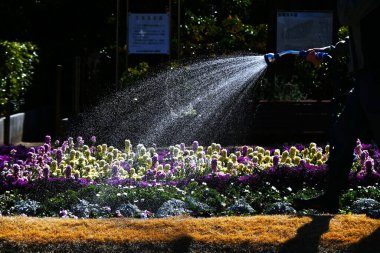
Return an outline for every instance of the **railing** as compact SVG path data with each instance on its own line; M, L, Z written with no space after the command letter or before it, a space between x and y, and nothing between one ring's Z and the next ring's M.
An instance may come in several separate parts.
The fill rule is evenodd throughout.
M326 100L280 101L268 101L264 100L259 102L255 107L254 118L253 116L252 140L256 143L268 144L286 142L308 142L312 141L317 142L324 142L328 140L332 122L332 103L330 100Z

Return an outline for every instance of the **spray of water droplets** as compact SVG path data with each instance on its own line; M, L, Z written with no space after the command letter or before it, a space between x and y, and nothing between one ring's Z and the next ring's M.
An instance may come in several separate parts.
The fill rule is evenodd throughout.
M267 66L262 56L251 55L245 56L224 57L206 60L200 60L161 72L134 85L105 98L95 107L88 111L81 114L71 125L69 136L88 136L95 135L100 142L116 146L122 146L125 139L129 139L134 143L141 143L147 145L167 146L182 143L190 143L195 140L204 143L216 142L224 144L223 140L231 139L231 134L238 124L244 110L241 110L247 97L249 91L263 74Z

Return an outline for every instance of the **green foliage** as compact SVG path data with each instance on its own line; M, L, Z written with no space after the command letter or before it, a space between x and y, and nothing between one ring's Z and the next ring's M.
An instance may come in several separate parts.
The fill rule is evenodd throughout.
M241 51L248 51L258 53L262 53L266 51L267 31L267 25L264 24L255 26L247 24L243 21L248 15L247 11L251 4L251 0L235 0L233 1L223 1L220 6L222 15L217 11L210 13L202 13L201 8L196 12L191 10L186 11L184 21L182 54L185 56L200 55L226 54Z
M21 200L21 195L18 194L17 191L5 191L4 193L0 194L0 214L8 214L10 213L6 213L15 205L15 203Z
M338 38L339 40L343 40L344 38L348 36L349 33L348 28L347 26L343 26L339 28L338 31Z
M366 198L373 199L377 201L380 201L380 189L377 185L375 186L368 186L364 187L360 186L354 189L350 189L342 195L341 200L341 204L344 209L350 210L353 202L360 198Z
M282 200L281 196L280 191L273 186L268 185L270 184L265 184L259 189L254 190L252 189L246 189L244 190L242 195L251 206L259 213L266 209L272 204L274 203Z
M187 195L190 196L198 201L206 204L211 207L212 207L213 211L219 212L223 211L228 204L228 200L226 196L222 194L215 189L210 187L205 183L200 184L196 182L192 182L186 187L185 191L189 194Z
M34 66L38 61L37 49L36 46L29 42L19 43L21 42L0 41L0 111L0 115L7 113L8 107L12 110L17 111L22 102L22 98L28 88L31 84L34 71Z
M71 190L67 190L66 192L56 194L53 198L45 199L42 203L42 209L44 214L47 215L52 216L56 216L62 208L63 209L70 209L73 205L77 203L79 199L78 196L78 191Z
M137 66L133 67L129 67L122 75L121 79L121 83L125 86L130 85L134 83L138 80L144 77L145 77L149 70L149 64L146 62L140 62Z
M171 199L175 199L184 200L184 192L178 188L169 186L163 187L149 187L143 188L139 187L130 189L126 191L126 193L130 202L135 204L142 210L147 210L155 212L161 207L163 203Z

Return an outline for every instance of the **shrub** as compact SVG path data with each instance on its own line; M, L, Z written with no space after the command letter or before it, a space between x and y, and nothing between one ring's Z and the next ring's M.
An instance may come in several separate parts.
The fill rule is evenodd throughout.
M12 111L17 111L23 102L23 97L27 89L31 84L34 71L34 65L38 62L37 47L30 42L20 43L22 42L0 41L0 111L0 115L3 115Z

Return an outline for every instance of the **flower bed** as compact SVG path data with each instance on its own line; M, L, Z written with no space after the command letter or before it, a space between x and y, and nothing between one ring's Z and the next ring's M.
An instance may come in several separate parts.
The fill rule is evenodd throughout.
M245 146L224 148L214 143L206 147L201 146L195 140L190 147L180 144L163 149L138 144L135 148L128 139L123 150L106 144L96 145L96 137L91 138L87 145L81 137L52 143L50 136L46 136L45 145L29 148L22 146L1 146L0 151L0 210L3 215L19 214L37 216L86 217L164 217L182 214L198 216L274 213L294 213L291 203L295 197L309 197L318 193L323 186L327 169L326 162L329 155L329 145L319 146L314 142L306 146L300 145L266 148L258 146ZM380 201L380 191L377 185L380 180L380 159L379 150L371 145L362 144L358 139L357 147L353 152L355 156L350 175L350 189L341 198L342 212L353 212L352 203L361 198L370 198L376 201Z

